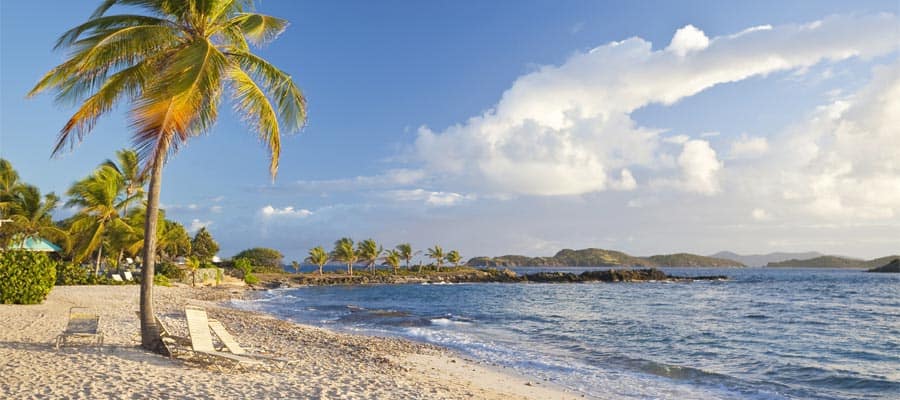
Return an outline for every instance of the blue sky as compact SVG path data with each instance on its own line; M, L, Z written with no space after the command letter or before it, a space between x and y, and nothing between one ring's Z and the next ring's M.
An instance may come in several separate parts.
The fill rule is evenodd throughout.
M330 243L340 236L372 237L389 245L408 240L420 248L436 243L461 250L464 256L516 253L546 255L565 247L606 247L638 254L674 252L813 250L867 257L897 253L900 222L899 165L871 160L894 155L889 115L898 114L895 104L876 100L895 86L899 37L897 1L721 2L311 2L267 0L257 10L291 20L289 30L259 53L294 76L309 100L309 124L300 134L285 138L278 179L270 182L265 150L230 112L223 112L211 135L197 138L167 163L161 199L169 215L188 226L208 225L227 257L246 247L272 245L296 260L314 245ZM11 161L26 181L58 194L130 141L124 106L103 120L81 146L59 158L49 159L53 139L73 109L53 102L52 95L24 98L39 76L63 59L51 46L63 31L85 20L95 6L89 1L0 2L0 156ZM868 135L873 147L851 140ZM540 115L558 107L560 115ZM677 31L683 36L670 46Z

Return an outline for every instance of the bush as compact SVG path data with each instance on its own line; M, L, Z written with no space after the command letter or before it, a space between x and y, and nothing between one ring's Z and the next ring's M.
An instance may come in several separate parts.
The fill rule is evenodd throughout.
M154 285L157 286L163 286L167 287L171 286L170 280L164 275L155 275L154 278Z
M179 268L175 265L171 263L166 262L162 262L157 265L156 274L164 276L170 280L174 280L179 281L185 279L185 274L184 270Z
M258 283L259 279L252 274L252 270L253 268L249 259L245 258L239 258L233 261L234 267L242 272L244 282L250 285Z
M56 285L87 285L96 284L96 278L89 269L70 263L58 265L56 273Z
M45 253L14 250L0 252L0 304L39 304L46 298L53 286L56 279L56 262L51 260Z
M241 259L241 258L249 260L251 264L257 272L276 273L282 273L284 272L282 264L283 255L277 250L269 248L252 248L242 251L233 257L236 259Z

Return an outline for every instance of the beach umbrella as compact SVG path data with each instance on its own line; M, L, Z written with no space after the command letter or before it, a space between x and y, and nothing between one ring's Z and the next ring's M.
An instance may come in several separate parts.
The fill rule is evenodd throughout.
M17 244L13 244L9 246L9 249L23 249L28 251L43 252L61 252L62 248L49 241L42 238L29 237Z

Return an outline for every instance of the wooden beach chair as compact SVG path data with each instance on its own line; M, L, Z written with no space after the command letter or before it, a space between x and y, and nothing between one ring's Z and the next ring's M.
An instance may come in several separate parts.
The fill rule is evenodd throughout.
M135 280L131 272L129 271L124 271L123 274L125 280L130 282Z
M119 274L111 274L111 277L113 281L118 282L125 282Z
M102 351L104 336L99 327L100 318L98 314L89 313L87 308L83 307L71 307L69 313L69 317L66 328L56 339L56 349L59 350L60 346L66 344L69 338L88 338L94 340L98 348L98 351Z
M254 353L250 353L239 344L221 322L215 319L208 319L209 327L222 343L228 351L229 351L233 354L266 360L274 363L279 368L283 368L295 361L264 354Z
M186 306L185 312L189 333L191 340L191 347L193 352L208 359L215 367L220 365L215 361L228 361L233 363L238 366L244 366L265 365L262 361L252 358L240 355L219 351L215 349L210 332L208 318L205 310L198 307Z
M161 339L169 354L170 358L176 357L179 354L183 353L192 347L190 338L185 337L172 334L170 329L167 326L158 316L154 315L154 318L160 334ZM135 310L135 312L140 322L140 310Z

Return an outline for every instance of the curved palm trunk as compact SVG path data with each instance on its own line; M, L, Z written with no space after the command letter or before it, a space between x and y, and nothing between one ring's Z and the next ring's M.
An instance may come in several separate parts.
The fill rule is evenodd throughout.
M140 295L140 315L141 345L145 349L166 355L167 351L163 344L155 321L153 305L153 280L155 272L155 264L157 240L156 236L159 210L159 198L161 186L161 176L167 150L167 146L163 145L165 148L158 150L151 167L151 175L149 187L144 236L143 257L142 275Z
M323 273L323 265L325 264L321 264L317 266L319 267L318 269L319 275L322 275Z
M349 276L352 276L353 272L352 265L352 263L348 263L348 272Z

